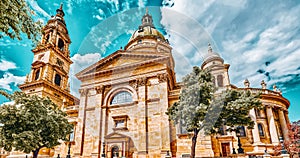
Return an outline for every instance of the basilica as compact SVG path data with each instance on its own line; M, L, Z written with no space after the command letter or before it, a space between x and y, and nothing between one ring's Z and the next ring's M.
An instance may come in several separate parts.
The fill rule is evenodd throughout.
M188 133L178 125L172 123L166 114L167 109L179 100L181 84L177 82L174 68L176 64L172 55L172 48L167 39L154 27L152 16L146 11L137 29L132 35L124 49L120 49L76 74L77 78L81 81L80 91L80 99L70 95L70 88L68 83L70 66L72 62L70 58L69 46L71 42L64 18L64 13L62 6L56 10L57 14L51 18L43 29L42 43L33 49L34 57L31 70L24 84L19 86L21 90L29 94L36 94L42 96L48 96L68 114L69 123L74 124L74 132L70 136L70 140L53 149L45 149L40 152L40 157L57 157L59 153L61 157L66 157L68 150L68 144L71 144L70 152L72 157L77 158L123 157L136 158L189 157L190 155L192 133ZM244 152L244 156L270 154L274 153L273 147L278 145L281 138L285 140L289 139L287 127L289 122L288 114L289 102L274 85L272 90L267 89L266 83L262 80L260 88L253 88L248 80L243 81L245 86L241 88L231 84L228 72L230 65L225 63L222 57L212 49L212 45L209 45L202 64L198 66L204 69L210 68L212 74L215 79L215 85L221 90L228 89L249 90L253 93L261 93L261 99L264 109L260 110L252 109L249 114L255 122L254 129L242 128L239 136ZM204 131L198 135L196 150L196 157L210 157L229 156L233 154L233 150L238 148L238 138L234 132L227 132L225 126L218 135L204 135ZM7 157L20 157L17 152L11 152Z

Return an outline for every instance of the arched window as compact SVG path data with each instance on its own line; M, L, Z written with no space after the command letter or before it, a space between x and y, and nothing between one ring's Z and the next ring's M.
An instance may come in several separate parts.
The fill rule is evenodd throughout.
M259 135L263 137L264 137L264 132L262 124L258 124L257 126L258 126Z
M118 104L131 103L132 101L132 96L129 92L123 91L118 93L113 97L113 98L111 102L111 104Z
M239 130L240 134L241 137L245 137L246 135L245 127L243 126L239 126Z
M217 83L219 87L223 87L223 76L222 75L218 75L217 78Z
M64 51L64 41L63 40L59 38L58 42L58 46L61 51Z
M36 69L35 76L35 80L38 80L39 78L40 72L39 68L37 71Z
M60 86L61 82L61 77L58 73L57 75L56 73L54 83L59 86Z

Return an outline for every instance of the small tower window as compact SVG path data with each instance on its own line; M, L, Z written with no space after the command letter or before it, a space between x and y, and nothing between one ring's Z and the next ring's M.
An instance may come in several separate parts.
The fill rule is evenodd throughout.
M258 125L259 136L264 137L264 130L262 124L258 124L257 127Z
M35 76L35 80L38 80L39 78L40 73L40 69L38 69L37 71L36 69Z
M46 34L45 43L47 43L49 42L49 35L50 37L49 33L47 36Z
M218 75L217 78L217 83L219 87L223 87L223 76L222 75Z
M60 86L61 82L61 77L58 73L57 75L56 73L54 83L59 86Z
M64 41L63 40L59 38L58 43L58 48L62 51L64 51Z

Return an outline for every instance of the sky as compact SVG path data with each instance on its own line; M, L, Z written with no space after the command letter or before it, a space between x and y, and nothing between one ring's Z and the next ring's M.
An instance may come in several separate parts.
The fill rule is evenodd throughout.
M70 77L71 93L77 97L80 83L73 75L81 70L125 46L131 35L141 23L141 19L145 12L145 8L149 7L149 12L153 17L155 27L169 40L172 47L175 61L176 80L180 81L182 77L190 71L194 65L201 66L204 57L207 52L207 44L211 43L214 51L219 53L226 63L230 64L229 74L231 83L239 87L244 87L243 82L246 78L250 81L251 87L261 88L260 84L263 79L271 90L275 83L284 95L291 103L289 110L290 121L300 120L300 61L300 1L296 0L221 0L112 0L54 0L50 1L34 0L27 0L28 4L35 13L34 19L42 21L45 25L51 15L56 15L55 11L62 2L65 15L65 19L72 43L70 46L71 60L75 63L71 64ZM12 92L19 90L17 85L23 83L26 75L30 72L30 68L33 57L31 41L24 36L21 41L10 39L6 37L0 39L0 88ZM6 101L4 97L0 97L0 104Z

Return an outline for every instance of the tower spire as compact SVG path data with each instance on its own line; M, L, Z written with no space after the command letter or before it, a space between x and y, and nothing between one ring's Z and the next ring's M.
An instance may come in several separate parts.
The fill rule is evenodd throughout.
M60 8L58 9L62 10L63 4L61 1Z
M146 7L146 14L145 15L149 14L148 13L148 7Z
M57 12L56 16L63 17L65 15L63 9L63 3L61 3L60 6L56 11Z

